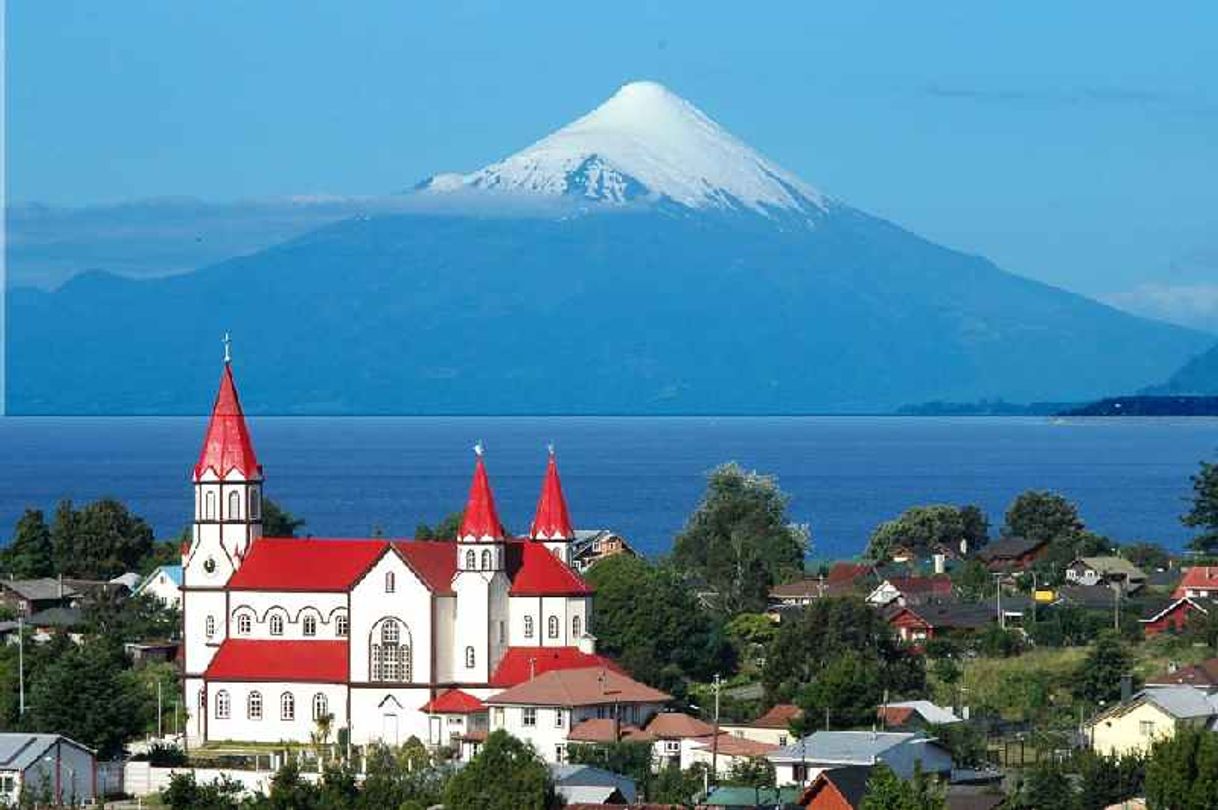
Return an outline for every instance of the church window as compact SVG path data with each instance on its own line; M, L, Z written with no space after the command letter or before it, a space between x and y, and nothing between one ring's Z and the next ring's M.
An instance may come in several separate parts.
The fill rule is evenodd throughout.
M270 635L283 635L284 629L284 623L282 615L275 613L270 616L269 623Z
M216 500L215 493L208 491L205 495L204 501L205 503L205 510L204 517L208 520L215 520L216 504Z
M505 644L507 640L506 626L506 622L501 619L498 623L498 628L499 644Z
M526 707L522 709L522 725L525 727L536 727L537 711L535 707Z
M493 563L492 552L489 550L483 550L482 555L482 566L483 570L491 570L493 567Z
M347 637L349 634L349 621L346 615L338 615L335 620L335 632L337 637Z
M217 692L215 702L215 715L217 719L226 719L230 717L231 705L229 693L225 690L221 690Z
M241 500L239 492L234 491L229 494L228 511L227 519L232 520L240 519L240 508Z
M304 636L315 636L317 632L317 621L315 616L311 615L306 615L302 621L302 632Z
M325 694L321 693L316 693L313 698L312 705L312 718L314 721L321 720L328 716L328 700Z
M471 669L475 667L476 659L475 654L475 650L473 646L467 646L465 652L465 665L467 669Z
M250 635L252 627L251 615L247 613L242 613L237 616L237 630L239 635Z
M370 679L374 681L410 681L412 677L412 651L408 632L403 639L402 625L394 619L386 619L381 623L378 634L375 630L370 651Z
M531 639L534 635L534 620L532 616L524 616L524 637Z
M249 499L248 512L251 520L256 520L260 519L260 498L257 488L252 488L249 492Z
M396 584L394 572L385 572L385 593L394 593Z
M469 570L476 570L476 552L472 549L466 551L466 568Z
M572 634L575 639L579 639L582 634L582 622L581 617L577 615L572 618Z
M549 638L558 638L559 634L559 621L557 616L549 616L547 623L547 633Z
M260 692L256 691L251 691L247 698L247 718L251 720L262 720L262 696Z
M214 616L208 615L205 619L205 636L210 639L215 636L216 625Z
M286 692L281 695L281 720L290 721L295 719L295 701L292 692Z

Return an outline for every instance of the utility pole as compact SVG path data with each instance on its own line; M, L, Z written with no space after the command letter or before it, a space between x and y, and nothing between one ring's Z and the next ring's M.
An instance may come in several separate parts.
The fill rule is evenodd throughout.
M714 735L712 743L712 763L711 774L717 786L717 764L720 712L720 701L721 679L720 675L716 673L713 680L715 702L714 707Z
M157 732L158 738L163 738L163 729L162 718L163 714L162 709L162 681L158 678L156 683L157 691Z
M994 577L996 588L996 603L997 619L1000 629L1005 629L1005 620L1002 609L1001 577L1002 573L994 573Z
M1114 628L1119 634L1120 628L1120 596L1121 592L1119 584L1113 582L1114 604Z
M23 616L19 614L18 620L19 672L19 715L23 717L25 708L24 667L24 633Z

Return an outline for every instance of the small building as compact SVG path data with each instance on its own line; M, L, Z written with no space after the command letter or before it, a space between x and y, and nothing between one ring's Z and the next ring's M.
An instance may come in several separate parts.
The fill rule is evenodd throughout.
M1214 607L1214 602L1207 598L1192 596L1182 596L1173 599L1167 603L1150 609L1144 617L1139 620L1147 637L1153 637L1164 632L1182 632L1192 617L1198 614L1207 616Z
M715 788L696 806L701 810L756 810L760 808L767 810L798 810L801 790L797 787L759 788L739 786L724 786Z
M0 806L18 807L24 794L36 804L70 806L92 802L96 795L97 780L95 755L92 750L62 735L19 733L0 733Z
M1069 605L1089 610L1096 610L1113 611L1114 604L1122 592L1119 588L1115 590L1105 587L1098 587L1076 584L1060 586L1053 594L1053 598L1049 607L1055 607L1063 605Z
M1218 658L1210 658L1197 664L1181 667L1171 665L1167 671L1148 678L1145 683L1146 688L1163 687L1188 686L1210 693L1218 692Z
M577 804L625 805L635 803L638 796L636 782L629 777L589 765L551 764L549 768L557 794L562 797L566 806Z
M756 719L744 724L721 724L721 729L725 732L741 738L772 744L781 747L788 744L791 733L790 729L793 721L802 718L803 710L792 704L777 704Z
M948 708L942 707L926 700L910 700L912 701L890 702L879 707L876 716L884 729L901 730L925 729L962 722L961 718Z
M619 554L637 555L635 551L621 535L607 529L584 530L576 529L574 533L574 539L571 543L571 556L572 566L581 573L585 572L600 560Z
M736 767L749 761L765 757L780 747L774 744L748 739L721 732L717 737L706 737L695 740L691 746L690 757L690 765L703 764L709 768L713 767L719 777L727 776Z
M1207 727L1218 714L1218 696L1190 686L1146 688L1128 700L1101 712L1085 724L1084 730L1091 748L1097 753L1105 755L1122 755L1139 751L1145 752L1156 740L1172 738L1178 730L1185 727Z
M488 727L488 712L486 704L475 696L456 688L449 688L424 704L421 708L429 717L428 745L449 745L461 752L461 740L472 734L476 736L481 731L484 737Z
M891 577L883 581L867 596L866 601L875 607L883 607L893 604L904 606L947 600L951 598L953 591L951 578L945 575L913 576Z
M799 798L799 805L810 810L858 810L861 806L867 790L867 784L872 770L870 766L847 766L824 770L815 776Z
M136 596L148 595L157 599L166 607L179 608L181 603L182 565L162 565L149 574L133 591Z
M1218 566L1196 566L1186 569L1172 595L1177 598L1187 597L1209 599L1218 598Z
M27 617L40 611L56 607L72 605L78 600L81 594L63 581L57 578L43 577L45 578L0 580L0 605L6 606L23 616Z
M1080 557L1071 562L1065 569L1065 579L1070 582L1089 587L1100 585L1116 586L1128 593L1135 592L1143 587L1147 579L1146 573L1129 561L1115 556L1098 556L1094 557Z
M25 618L25 626L30 630L35 641L45 641L56 635L65 634L72 638L85 622L81 609L77 607L56 606L41 610Z
M698 741L712 739L716 729L710 724L689 715L678 712L662 712L655 715L645 727L646 733L654 739L653 761L657 767L677 767L683 770L689 768L693 762L693 750Z
M919 765L925 774L948 776L952 769L951 754L933 739L921 732L833 731L820 731L792 743L766 756L775 765L777 784L804 784L823 769L852 765L871 766L883 761L901 778L910 779Z
M975 558L984 564L989 570L997 572L1013 572L1026 570L1047 553L1049 544L1047 540L1035 540L1017 537L1008 537L992 542L981 548L975 553Z
M832 594L829 584L824 577L818 578L806 578L773 586L770 590L768 595L770 607L801 607L806 606L819 599Z
M889 608L885 615L887 621L896 631L901 641L909 643L920 643L936 637L971 634L981 631L995 623L997 619L996 607L989 605L953 603L942 603L912 606L898 606Z

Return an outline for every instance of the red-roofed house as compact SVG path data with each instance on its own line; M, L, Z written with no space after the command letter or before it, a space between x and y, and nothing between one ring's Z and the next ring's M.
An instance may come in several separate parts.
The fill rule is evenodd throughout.
M1184 574L1173 594L1174 598L1190 597L1195 598L1218 599L1218 566L1194 566L1185 570Z
M575 537L552 450L528 537L509 537L500 519L480 445L457 539L443 543L381 538L330 539L262 537L262 472L227 357L203 445L192 473L195 500L191 540L183 546L182 605L185 638L182 655L186 698L193 708L187 733L192 745L212 740L307 742L318 718L330 714L334 730L347 729L354 744L382 741L395 745L414 735L432 745L472 740L487 732L486 699L550 673L593 668L614 678L624 677L613 662L596 654L588 628L593 590L569 565L568 547Z
M792 723L803 717L803 712L799 707L792 704L777 704L760 716L750 722L741 724L723 724L722 730L735 736L781 747L786 745L792 736L790 730Z

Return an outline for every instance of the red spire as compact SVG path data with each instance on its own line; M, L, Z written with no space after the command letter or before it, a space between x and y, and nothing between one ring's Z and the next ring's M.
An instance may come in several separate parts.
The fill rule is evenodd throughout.
M209 468L221 479L234 469L240 471L247 479L261 476L261 467L257 460L238 397L229 362L225 361L219 388L198 462L193 473L197 479Z
M477 459L473 478L459 533L462 538L472 536L476 538L488 537L503 539L504 531L496 510L491 489L482 456L482 447L479 443L475 448Z
M536 540L563 539L572 539L574 534L562 489L553 448L551 448L541 493L533 522L530 528L530 537Z

